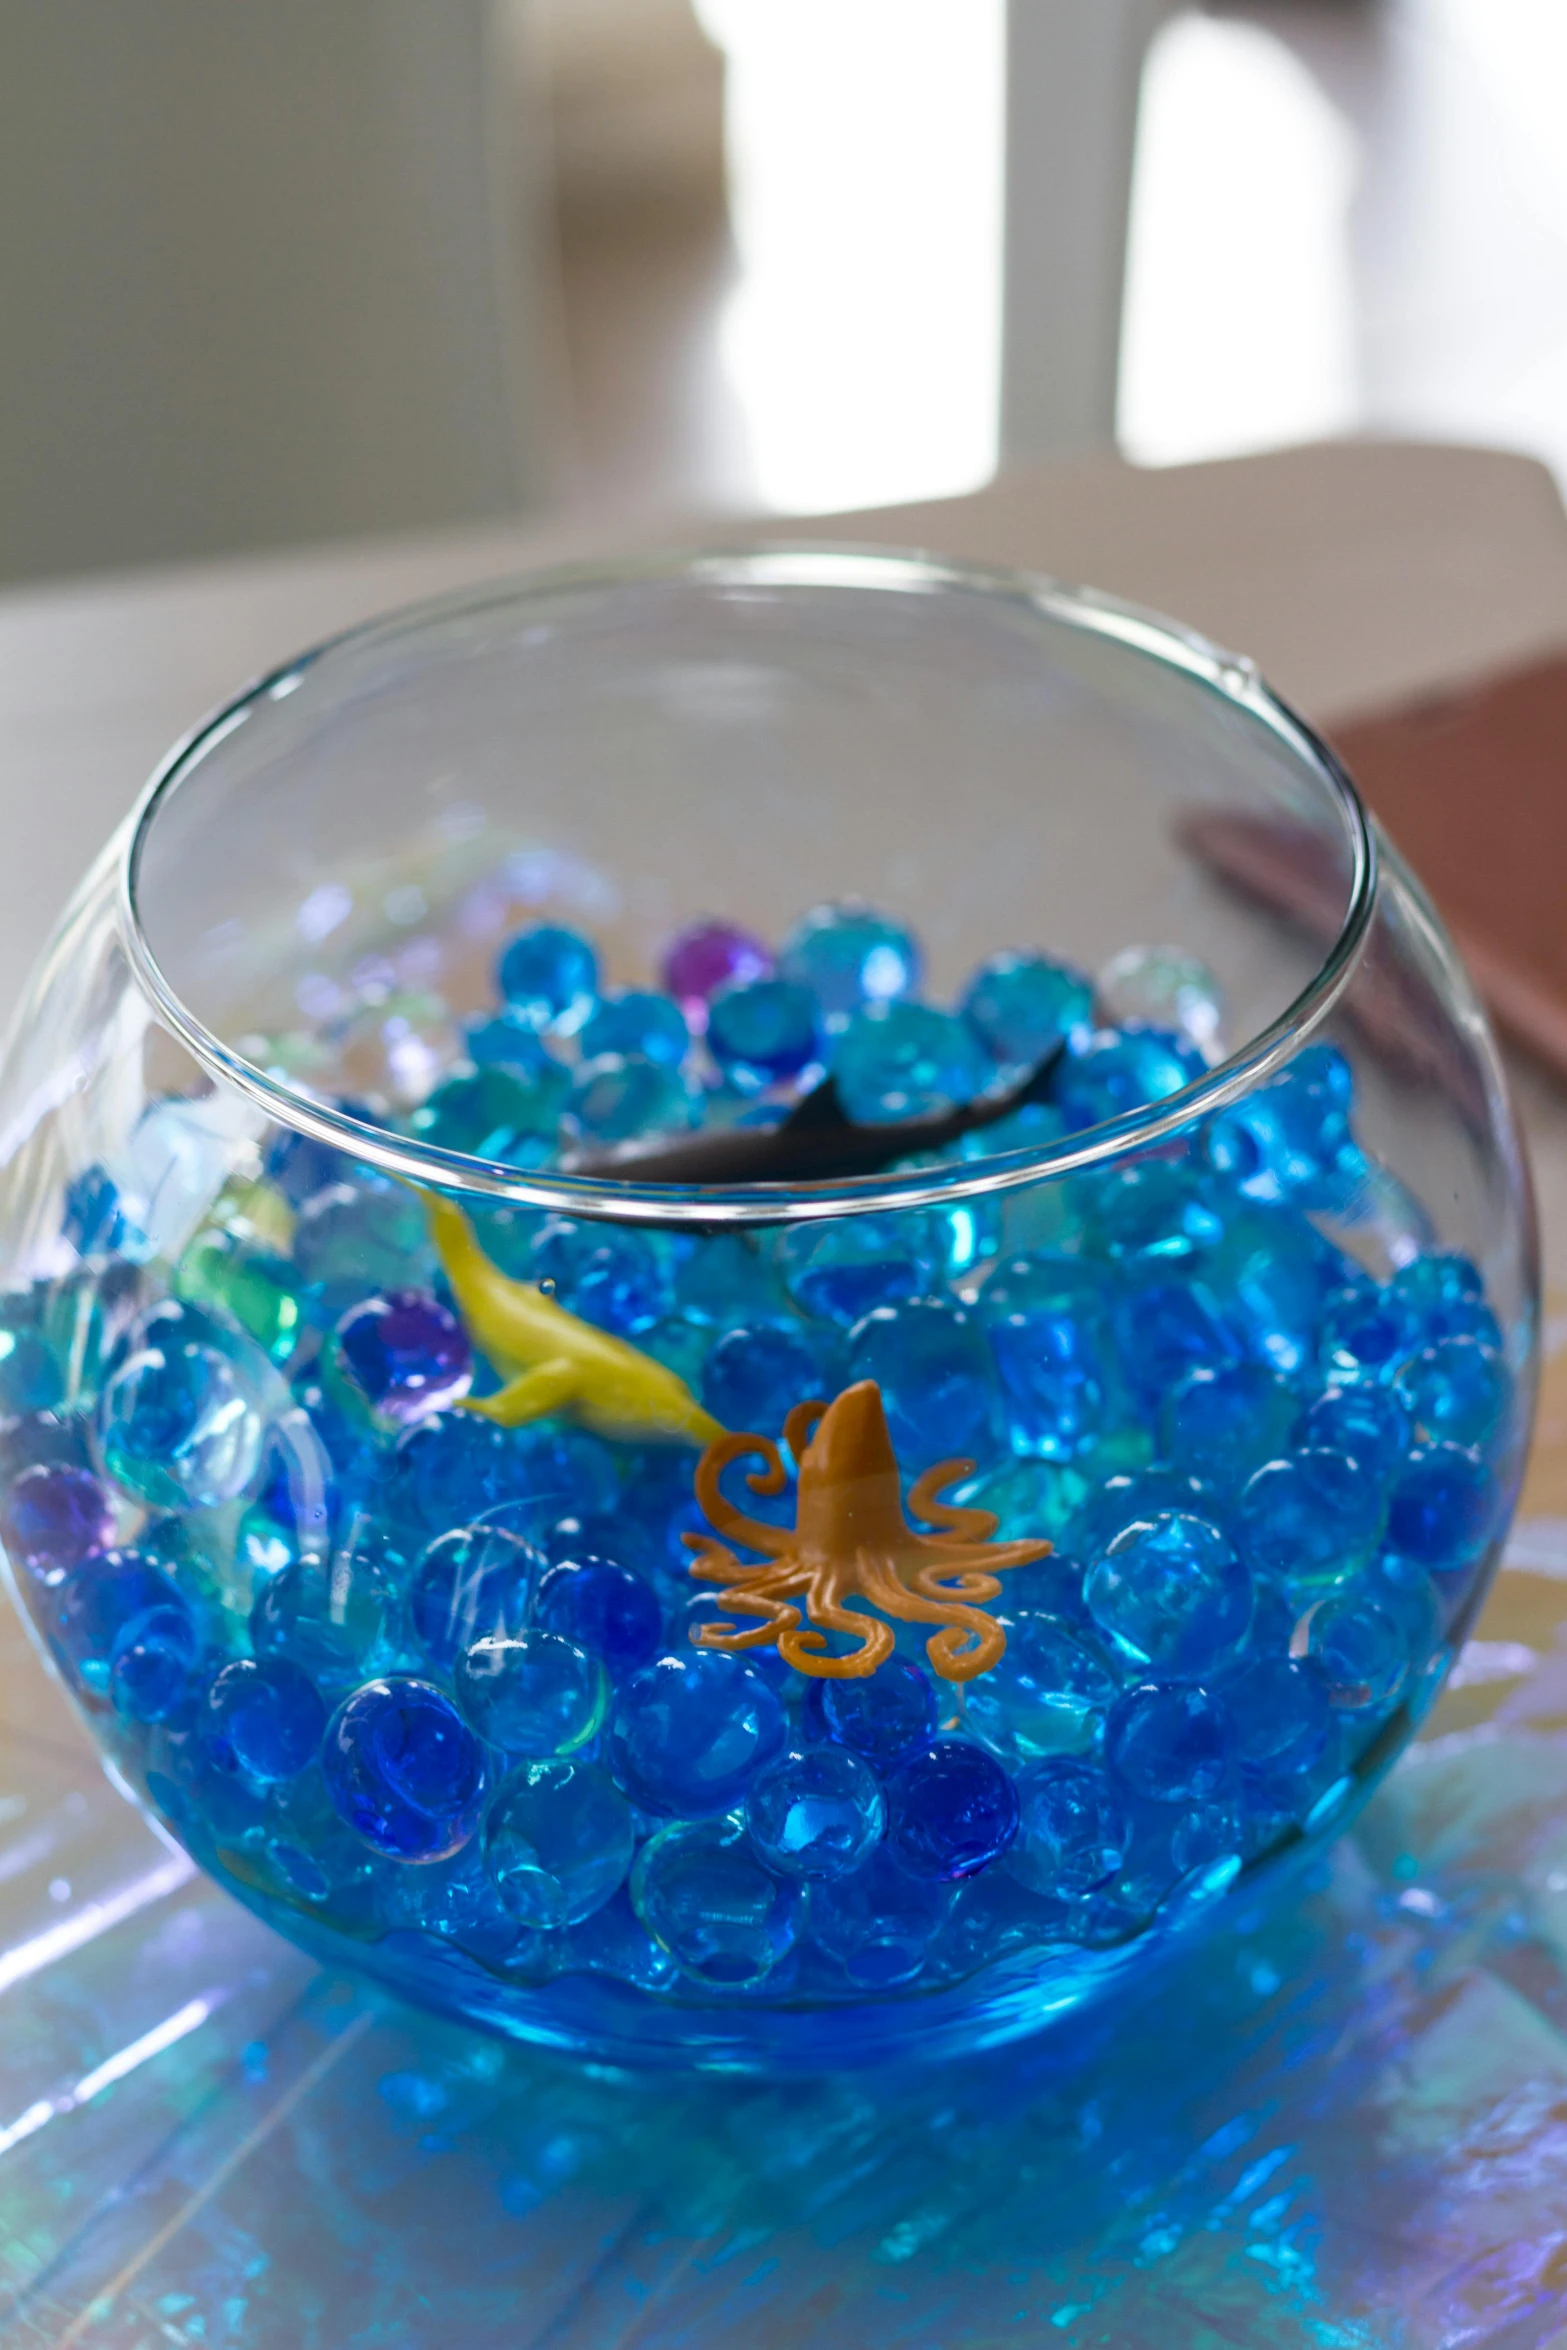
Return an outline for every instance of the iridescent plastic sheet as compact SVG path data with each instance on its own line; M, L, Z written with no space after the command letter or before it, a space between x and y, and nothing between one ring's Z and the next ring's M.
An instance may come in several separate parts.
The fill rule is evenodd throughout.
M115 1796L7 1614L0 1681L0 2344L216 2345L457 2350L959 2350L1008 2344L1476 2347L1529 2350L1567 2338L1567 1359L1558 1352L1547 1377L1540 1441L1507 1568L1443 1704L1356 1830L1296 1893L1206 1942L1142 1996L1032 2043L938 2072L768 2084L598 2073L476 2036L324 1975L197 1877Z

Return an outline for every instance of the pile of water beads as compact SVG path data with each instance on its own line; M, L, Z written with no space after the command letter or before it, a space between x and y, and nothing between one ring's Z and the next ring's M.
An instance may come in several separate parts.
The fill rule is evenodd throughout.
M900 1615L874 1672L838 1677L860 1635L808 1622L793 1663L701 1566L715 1528L693 1495L700 1445L600 1427L571 1403L511 1425L473 1410L506 1387L465 1316L417 1192L297 1134L278 1131L201 1194L202 1103L153 1102L123 1164L89 1167L67 1190L59 1271L0 1301L0 1533L32 1617L127 1778L201 1860L265 1913L524 1994L574 1974L606 1976L660 2001L857 2002L954 1986L1002 1959L1055 1963L1132 1942L1338 1812L1432 1693L1508 1507L1518 1422L1503 1339L1473 1263L1429 1246L1416 1202L1394 1261L1368 1272L1349 1247L1360 1202L1386 1178L1356 1142L1349 1063L1315 1042L1246 1099L1132 1159L961 1203L718 1234L624 1226L475 1204L471 1228L495 1275L675 1375L705 1425L758 1439L719 1484L772 1547L737 1546L731 1582L786 1551L811 1512L800 1405L870 1389L899 1473L892 1518L917 1550L965 1515L972 1541L1028 1554L992 1580L993 1663ZM411 1106L389 1085L370 1111L430 1143L526 1165L708 1124L777 1120L829 1070L852 1121L897 1121L977 1099L1059 1052L1047 1098L953 1147L973 1155L1038 1146L1179 1091L1220 1051L1218 989L1173 951L1129 949L1095 979L1040 954L997 954L947 1010L921 1000L922 951L908 928L859 906L809 912L776 952L728 922L698 923L669 946L659 988L605 989L589 939L541 922L508 943L498 997ZM937 1504L917 1481L954 1457L973 1462Z

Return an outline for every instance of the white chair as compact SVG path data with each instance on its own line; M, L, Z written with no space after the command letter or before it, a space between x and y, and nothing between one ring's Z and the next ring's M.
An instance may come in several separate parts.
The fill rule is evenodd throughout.
M517 510L539 492L555 345L546 242L532 232L529 167L537 156L520 117L511 13L471 0L0 0L0 580L470 519Z

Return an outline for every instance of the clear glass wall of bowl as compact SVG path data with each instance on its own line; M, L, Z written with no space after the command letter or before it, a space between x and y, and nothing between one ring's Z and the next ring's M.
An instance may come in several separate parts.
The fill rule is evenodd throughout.
M733 556L520 583L389 620L269 679L192 738L82 885L15 1027L0 1100L0 1528L20 1604L121 1779L224 1885L299 1943L506 2031L622 2059L762 2067L944 2053L1032 2029L1123 1976L1341 1825L1420 1720L1481 1601L1514 1503L1533 1399L1537 1288L1527 1181L1488 1029L1435 915L1315 742L1240 662L1105 600L915 561L830 553ZM959 1110L955 1126L857 1175L649 1179L638 1155L721 1131L768 1135L830 1076L855 1130ZM809 1050L735 1046L770 971L811 996ZM705 919L739 935L668 1027L669 946ZM547 1004L517 976L547 932L585 949Z

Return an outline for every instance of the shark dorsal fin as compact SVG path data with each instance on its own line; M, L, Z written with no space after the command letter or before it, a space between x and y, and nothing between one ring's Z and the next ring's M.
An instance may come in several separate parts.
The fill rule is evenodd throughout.
M799 1101L777 1130L781 1134L825 1133L843 1131L851 1126L839 1097L836 1079L828 1074Z

